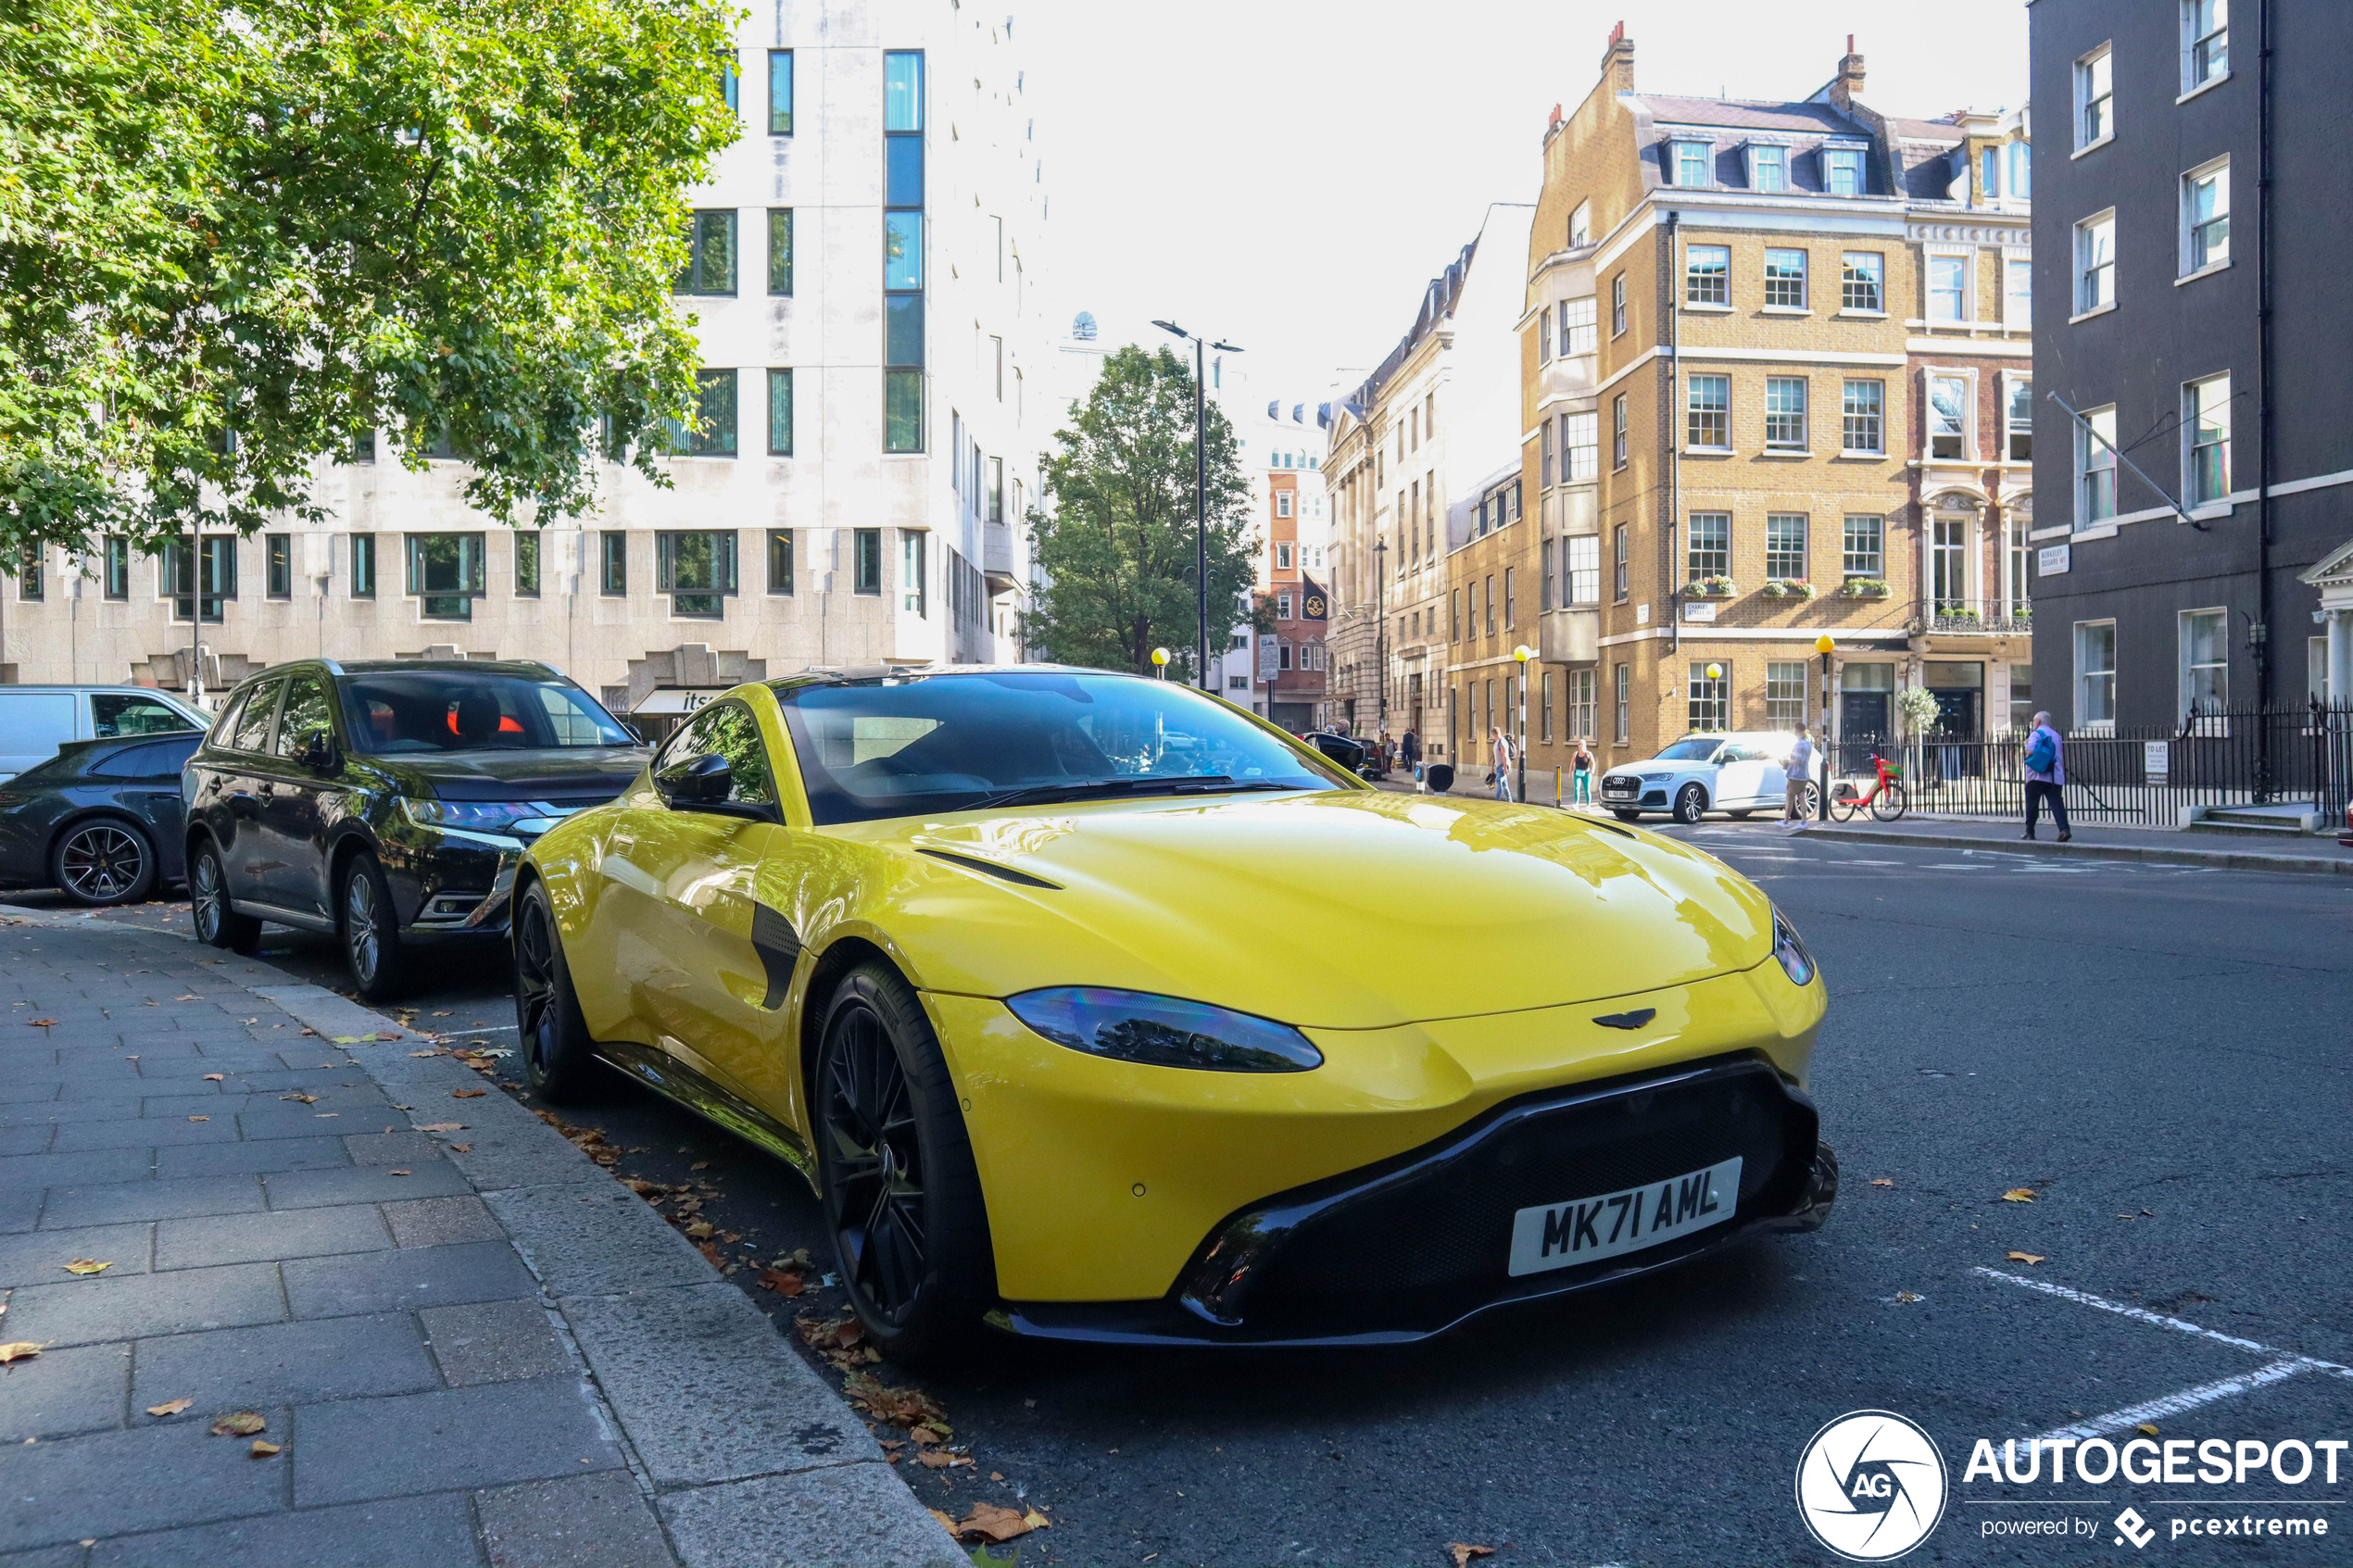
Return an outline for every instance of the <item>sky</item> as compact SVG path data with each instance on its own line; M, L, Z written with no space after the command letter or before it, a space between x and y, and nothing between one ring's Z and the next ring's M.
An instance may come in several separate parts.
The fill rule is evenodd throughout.
M1063 319L1091 309L1109 341L1170 340L1149 324L1160 317L1249 350L1252 386L1296 401L1361 378L1410 328L1426 285L1478 232L1491 202L1534 202L1541 177L1541 138L1555 102L1571 111L1592 88L1611 28L1622 19L1635 45L1638 90L1746 98L1806 98L1831 77L1851 31L1868 67L1864 99L1881 111L1930 119L1960 107L2013 107L2026 97L2028 15L2022 0L1982 0L1962 7L1796 0L1689 0L1644 8L1622 0L1007 0L1026 64L1051 205L1050 297Z

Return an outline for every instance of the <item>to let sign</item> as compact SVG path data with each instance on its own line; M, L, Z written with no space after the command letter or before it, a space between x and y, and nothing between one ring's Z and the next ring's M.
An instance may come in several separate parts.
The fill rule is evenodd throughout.
M2159 740L2144 742L2145 762L2145 776L2147 783L2159 784L2166 782L2170 776L2170 741Z

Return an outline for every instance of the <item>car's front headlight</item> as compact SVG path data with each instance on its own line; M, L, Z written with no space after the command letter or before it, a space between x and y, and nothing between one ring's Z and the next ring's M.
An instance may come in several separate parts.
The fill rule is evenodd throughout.
M529 802L467 802L401 797L401 807L410 820L420 825L437 828L445 827L493 833L510 832L517 822L550 815L548 806Z
M1815 961L1790 922L1776 909L1773 921L1774 941L1774 956L1794 985L1803 986L1810 983L1818 972Z
M1062 1046L1090 1054L1141 1064L1218 1072L1298 1072L1318 1067L1324 1060L1316 1047L1293 1027L1259 1017L1186 999L1123 990L1089 987L1053 987L1023 993L1006 999L1008 1008L1035 1032Z

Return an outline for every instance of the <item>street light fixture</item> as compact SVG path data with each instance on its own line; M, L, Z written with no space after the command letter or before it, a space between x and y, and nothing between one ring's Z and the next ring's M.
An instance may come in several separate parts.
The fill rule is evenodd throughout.
M1820 711L1823 734L1821 779L1817 790L1817 819L1825 822L1829 820L1829 799L1831 776L1831 662L1834 642L1831 634L1825 633L1818 638L1815 646L1820 656L1822 676Z
M1155 667L1156 675L1162 680L1165 680L1166 667L1170 660L1170 652L1165 646L1153 648L1151 655L1151 661Z
M1204 341L1172 321L1156 319L1151 323L1192 343L1196 350L1196 552L1199 673L1202 690L1214 690L1214 680L1209 669L1211 633L1207 614L1206 544L1205 365ZM1242 352L1239 346L1221 341L1206 345L1226 352Z
M1385 537L1378 536L1373 549L1376 558L1376 710L1374 733L1376 738L1385 732L1385 709L1387 672L1385 645L1385 558L1387 551Z
M1527 798L1525 787L1527 735L1528 731L1527 715L1529 662L1539 657L1538 649L1521 644L1514 649L1514 657L1517 662L1518 683L1517 744L1516 747L1516 779L1514 794L1516 800L1524 804Z

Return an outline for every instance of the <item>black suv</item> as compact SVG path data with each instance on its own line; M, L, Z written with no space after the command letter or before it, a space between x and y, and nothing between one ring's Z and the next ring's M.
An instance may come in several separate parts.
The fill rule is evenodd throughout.
M276 667L235 688L182 775L188 884L198 938L241 953L255 950L264 920L339 936L360 997L374 1001L399 994L417 947L435 941L503 939L513 877L522 847L567 814L613 798L642 771L650 753L590 696L550 667L532 662L385 660L346 664L317 659Z

